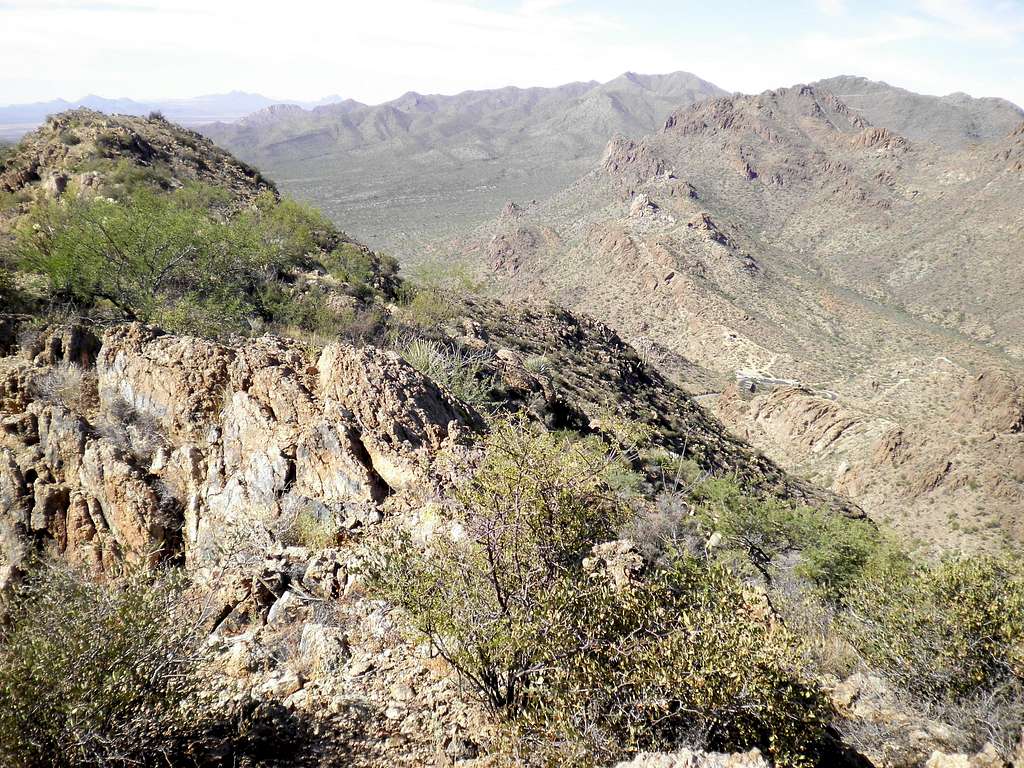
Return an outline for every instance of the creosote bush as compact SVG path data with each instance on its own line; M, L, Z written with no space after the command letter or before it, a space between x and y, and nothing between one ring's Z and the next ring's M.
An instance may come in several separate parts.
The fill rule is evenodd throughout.
M874 667L914 695L929 701L953 701L993 689L1008 682L1024 683L1024 568L1015 556L980 556L951 558L937 564L917 563L905 558L883 558L873 563L846 595L850 610L843 616L843 625L851 641Z
M565 764L594 765L634 750L668 748L693 739L721 749L761 746L782 764L810 763L821 739L828 712L818 691L802 679L796 640L773 617L758 594L751 592L724 567L678 553L669 564L623 586L585 564L595 545L609 540L634 513L606 479L619 460L604 442L595 438L574 440L513 423L499 424L485 442L483 460L473 479L455 494L460 513L449 528L422 546L398 530L372 556L371 581L382 595L408 612L411 622L514 730L535 758Z
M182 596L182 584L169 573L130 573L114 585L96 583L62 566L40 566L16 596L9 624L0 631L0 763L13 768L49 765L74 766L137 766L174 764L197 733L204 716L196 706L199 682L193 669L200 652L195 611Z
M191 206L185 195L139 191L122 202L67 193L60 200L41 203L20 221L16 231L17 251L22 268L47 275L52 294L89 308L103 301L126 318L163 323L172 330L188 330L194 314L215 316L224 330L241 330L247 313L253 310L252 296L263 272L279 266L278 255L260 249L255 222L249 218L224 222L203 209Z
M872 558L888 550L888 542L871 522L794 504L785 500L746 493L732 478L708 478L694 485L691 495L697 518L708 533L715 532L721 537L724 553L737 552L771 587L778 561L786 554L796 554L799 558L793 571L813 584L828 600L840 601Z

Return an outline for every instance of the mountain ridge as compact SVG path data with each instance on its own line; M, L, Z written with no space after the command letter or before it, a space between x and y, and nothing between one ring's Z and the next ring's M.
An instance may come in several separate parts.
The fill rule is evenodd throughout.
M614 132L639 135L653 129L673 107L726 92L688 72L657 76L627 73L607 83L576 82L554 87L506 88L468 91L452 95L409 93L380 105L332 105L310 110L260 113L235 124L207 125L203 132L245 160L268 169L291 194L313 201L373 245L410 253L424 240L468 223L481 223L509 197L544 197L584 172Z
M513 205L469 236L441 241L430 251L438 258L460 257L511 296L543 295L578 311L599 317L697 391L728 424L786 466L853 496L870 513L913 532L920 525L963 538L949 526L962 520L932 520L928 507L954 506L978 516L977 527L1000 524L1016 539L1022 534L1012 511L1023 499L1017 478L1023 448L1016 432L986 443L980 421L959 418L956 402L972 400L975 377L1002 368L1019 383L1024 367L1019 304L1014 295L1021 266L1015 256L1024 225L1013 201L1024 199L1019 129L991 142L968 142L952 152L933 141L910 141L888 126L876 125L822 87L801 85L746 95L712 98L672 112L660 129L640 139L613 138L596 167L553 196L535 204ZM930 480L926 487L893 494L910 467ZM951 420L962 425L956 438L941 426ZM893 440L905 451L893 459Z

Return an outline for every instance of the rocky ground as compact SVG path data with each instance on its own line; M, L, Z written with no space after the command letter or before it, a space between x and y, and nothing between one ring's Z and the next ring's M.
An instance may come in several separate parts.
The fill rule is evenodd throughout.
M471 403L440 376L424 374L399 353L403 338L381 334L370 343L264 334L215 339L172 334L142 323L48 314L0 313L0 596L9 595L39 555L78 567L102 582L137 564L181 567L200 616L195 631L209 650L210 706L269 713L259 747L265 765L384 766L501 766L523 762L490 712L399 612L370 593L364 556L390 523L427 539L444 519L451 492L479 462L478 440L496 419L513 414L557 431L600 436L626 457L631 478L647 502L675 482L654 459L688 462L700 476L732 476L741 488L863 521L862 503L888 511L895 502L868 465L906 474L908 509L953 491L975 499L972 483L984 479L986 493L1018 506L1024 395L1013 374L950 363L945 368L897 369L858 397L747 368L733 384L722 385L738 356L755 361L769 346L711 320L721 295L705 289L707 332L681 352L664 345L631 346L624 338L650 339L656 326L624 325L623 335L597 320L544 302L434 296L442 311L416 326L417 339L470 362L483 394ZM88 190L91 174L112 174L123 160L135 172L155 172L161 190L201 178L224 188L238 207L276 189L251 169L165 121L78 114L56 118L19 148L0 178L9 194L27 194L6 211L8 225L30 201L59 199L71 182ZM965 727L903 700L884 680L859 670L818 679L836 712L835 736L849 765L994 768L1003 764L990 745L974 755L956 754ZM679 232L707 248L700 266L733 290L756 285L767 297L789 295L752 251L738 259L747 237L709 214L694 214ZM568 235L526 225L532 211L510 205L503 216L504 239L490 240L494 268L523 283L535 255ZM645 193L616 199L652 239L603 232L620 274L628 274L671 216L659 199ZM643 562L639 545L618 532L586 558L588 577L627 582ZM903 377L929 394L956 387L956 400L940 413L946 430L965 442L955 453L934 440L935 428L898 394ZM721 755L685 750L672 754L638 755L622 766L761 766L760 753ZM696 279L677 265L656 285L623 282L619 298L653 290L652 312L682 300L676 286ZM615 143L604 164L618 180L660 162L642 144ZM413 311L390 291L370 299L398 334ZM680 206L693 205L695 191L677 179L659 176ZM890 419L863 405L872 393L894 409ZM828 371L819 361L779 357L806 371ZM852 299L838 317L872 317ZM719 331L728 350L717 365L712 342ZM706 552L716 547L713 534L697 543ZM784 466L797 467L812 480L789 474ZM861 339L879 326L850 331ZM99 159L102 172L82 168ZM690 383L681 387L662 368Z

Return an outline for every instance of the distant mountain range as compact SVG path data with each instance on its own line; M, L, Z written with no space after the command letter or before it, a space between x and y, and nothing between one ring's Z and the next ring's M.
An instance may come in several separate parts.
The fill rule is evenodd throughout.
M296 103L272 99L259 94L236 91L224 94L205 95L191 98L142 101L123 98L112 99L90 94L76 101L62 99L0 107L0 138L15 139L44 122L47 116L80 107L84 107L112 114L144 115L159 110L170 120L192 126L218 121L236 120L246 115L276 104ZM340 96L330 96L315 102L300 102L309 108L342 100Z
M243 159L269 172L289 193L310 200L372 244L410 255L426 239L485 221L509 198L540 198L564 186L591 168L610 137L617 134L637 137L657 129L672 109L726 93L723 89L687 72L647 75L628 72L606 83L578 82L550 88L505 88L448 95L427 95L411 92L384 104L370 106L351 100L307 110L297 106L273 106L235 123L205 125L201 131Z

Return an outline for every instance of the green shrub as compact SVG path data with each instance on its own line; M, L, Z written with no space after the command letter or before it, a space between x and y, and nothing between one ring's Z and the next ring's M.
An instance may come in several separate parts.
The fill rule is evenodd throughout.
M555 752L563 763L608 764L625 750L666 751L683 743L728 751L760 746L780 765L815 765L831 714L822 692L802 679L799 641L772 617L764 600L748 590L724 566L708 564L688 555L680 555L645 579L615 590L609 583L566 582L546 602L547 615L540 640L548 650L543 673L519 722L526 727L525 739L540 751Z
M313 346L321 347L330 342L342 338L358 343L382 338L387 319L382 310L373 304L364 305L356 301L350 306L332 308L327 291L317 286L301 291L292 289L278 282L269 282L260 292L260 302L264 312L274 325L276 332L309 342Z
M13 156L15 152L16 145L0 142L0 172L6 170L8 162Z
M433 329L456 316L458 297L482 293L483 283L474 280L461 265L435 263L418 266L401 285L397 293L400 320L415 328L422 329Z
M278 201L270 191L253 206L238 211L237 203L225 189L192 183L168 193L174 178L165 166L101 160L103 197L68 192L59 200L39 201L18 221L11 257L20 269L45 276L53 300L88 310L114 311L122 317L156 323L172 331L214 336L249 332L257 320L295 327L303 332L326 337L347 336L359 339L379 333L383 320L381 312L355 307L339 311L330 309L323 291L288 290L283 283L296 268L310 268L323 261L347 265L348 294L371 299L379 286L386 294L395 278L396 263L340 241L341 236L325 217L309 207L288 200Z
M433 329L454 317L456 313L455 303L445 292L431 289L416 289L405 283L400 297L401 301L398 313L400 320L418 329Z
M326 510L319 510L310 504L296 505L278 537L286 546L297 545L316 551L337 545L340 537L340 528L332 513Z
M127 318L165 323L170 330L218 332L241 330L243 317L255 311L253 297L267 270L278 266L279 255L261 249L254 222L245 217L226 222L191 204L183 196L158 194L139 190L122 202L67 194L60 200L40 203L20 221L16 231L16 256L22 268L46 275L52 295L89 308L105 303Z
M81 138L73 131L69 129L65 129L60 132L59 137L61 143L67 146L74 146L81 143Z
M794 573L807 579L832 601L841 601L846 591L858 578L870 560L885 550L886 542L869 520L848 518L840 514L797 505L783 499L747 494L732 478L708 478L694 486L691 495L699 519L707 529L720 534L725 552L736 551L761 575L769 586L773 583L776 565L780 557L791 552L799 555Z
M31 577L14 604L13 621L0 632L0 762L13 768L48 765L85 766L167 765L195 732L202 715L194 706L199 680L192 673L199 649L199 634L177 581L169 575L134 574L115 586L98 584L61 567L45 567Z
M1024 682L1024 568L1017 557L978 556L953 558L934 565L914 562L905 557L891 556L874 561L847 595L849 609L843 616L843 628L852 643L874 668L902 687L927 701L953 701L995 688L1008 681Z
M329 273L340 281L361 284L371 284L376 276L375 260L371 254L351 243L341 243L332 251L322 258L322 262Z
M262 235L267 249L276 252L281 261L293 264L301 264L319 256L322 251L328 251L336 245L340 236L333 224L319 211L309 206L290 199L277 200L273 193L264 192L256 203L262 224Z
M371 582L380 594L406 610L412 623L529 746L530 752L564 764L591 765L609 761L631 750L668 748L693 737L719 748L762 747L781 763L811 764L828 714L819 692L801 682L797 644L759 598L722 567L677 554L667 566L623 585L596 570L587 557L634 514L607 482L618 461L607 444L595 438L573 441L514 422L498 425L485 442L483 459L473 479L455 494L461 512L448 531L436 533L424 548L400 530L385 539L371 557Z
M23 305L24 301L16 284L15 276L0 263L0 303L8 311L17 311Z
M31 201L33 196L29 190L20 190L16 192L8 192L0 191L0 211L4 211L13 209Z
M169 167L161 163L142 165L127 159L121 159L109 167L103 169L102 182L102 192L107 196L125 200L140 191L158 191L170 189L173 175ZM184 194L178 198L184 202Z

